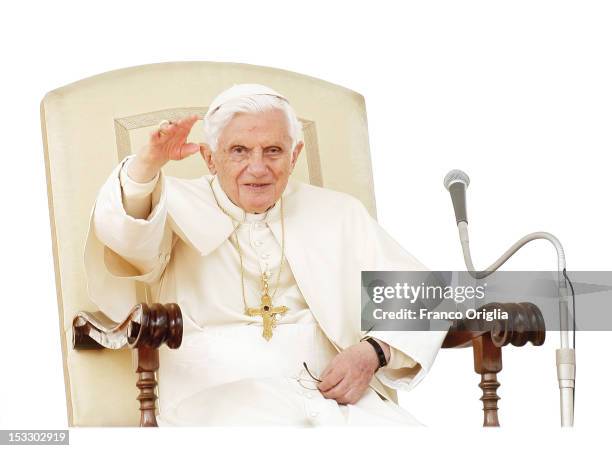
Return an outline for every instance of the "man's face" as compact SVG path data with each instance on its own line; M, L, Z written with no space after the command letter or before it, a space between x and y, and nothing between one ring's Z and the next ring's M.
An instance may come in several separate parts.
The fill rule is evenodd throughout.
M221 186L233 203L250 213L260 213L266 211L281 197L304 143L299 142L292 153L291 147L292 141L288 131L288 122L284 112L276 108L257 113L236 113L220 134L216 152L210 152L207 146L202 146L202 154L212 174L217 174Z

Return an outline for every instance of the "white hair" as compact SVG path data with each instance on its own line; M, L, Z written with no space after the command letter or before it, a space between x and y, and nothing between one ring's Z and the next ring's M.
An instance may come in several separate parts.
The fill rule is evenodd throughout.
M258 85L236 85L220 94L212 103L204 118L204 141L213 153L217 150L219 137L236 113L256 113L276 109L283 111L287 119L289 135L292 141L291 150L293 150L299 139L302 127L293 108L284 97L269 88ZM247 86L259 86L264 89L255 90L251 93L243 93L233 97L226 101L221 103L217 100L228 96L231 90L238 91Z

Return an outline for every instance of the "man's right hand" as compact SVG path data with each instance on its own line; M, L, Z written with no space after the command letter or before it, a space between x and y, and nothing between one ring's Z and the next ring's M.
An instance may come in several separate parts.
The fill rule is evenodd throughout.
M196 143L186 143L186 140L193 126L198 119L198 116L194 114L168 124L164 124L161 128L155 130L150 133L149 141L146 145L142 147L128 167L128 174L131 179L140 183L144 183L154 179L157 174L166 163L171 160L181 160L199 151L201 147Z

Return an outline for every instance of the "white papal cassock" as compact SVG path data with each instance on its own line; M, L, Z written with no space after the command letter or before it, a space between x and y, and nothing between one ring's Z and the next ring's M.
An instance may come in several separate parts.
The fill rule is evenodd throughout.
M369 333L391 345L390 365L378 371L366 393L356 405L338 405L336 401L323 398L303 366L304 361L316 378L339 351L360 341L361 270L423 270L427 269L395 242L374 222L360 202L346 194L291 181L283 194L286 257L277 286L281 249L280 201L263 214L248 214L232 203L213 176L189 180L165 176L162 171L151 183L136 183L127 176L126 168L132 157L127 157L116 167L100 191L92 212L85 254L89 296L114 321L121 321L137 301L134 281L149 283L155 302L177 302L181 307L184 323L183 343L179 349L160 348L158 424L163 425L380 425L420 424L396 404L395 389L410 389L426 375L446 333L431 331ZM240 260L232 230L239 223L236 235L243 253L245 294L248 307L260 307L262 272L267 272L274 306L285 305L290 309L279 319L269 342L262 337L262 319L244 314ZM234 223L218 206L234 218Z

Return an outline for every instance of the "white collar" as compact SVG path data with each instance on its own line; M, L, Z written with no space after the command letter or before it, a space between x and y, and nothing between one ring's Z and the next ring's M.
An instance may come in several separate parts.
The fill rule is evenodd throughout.
M270 222L275 220L280 217L280 202L277 202L265 212L261 213L247 213L240 207L234 204L224 191L220 184L217 176L214 176L211 182L211 186L215 197L218 202L220 207L236 221L250 223L263 221L266 222Z

